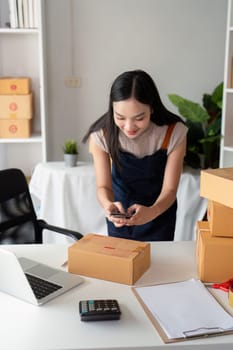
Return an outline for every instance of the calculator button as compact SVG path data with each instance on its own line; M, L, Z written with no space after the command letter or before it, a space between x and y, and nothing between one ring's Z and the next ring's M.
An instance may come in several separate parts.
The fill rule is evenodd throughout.
M91 304L90 306L89 304L89 309L90 311L94 311L95 310L95 306Z

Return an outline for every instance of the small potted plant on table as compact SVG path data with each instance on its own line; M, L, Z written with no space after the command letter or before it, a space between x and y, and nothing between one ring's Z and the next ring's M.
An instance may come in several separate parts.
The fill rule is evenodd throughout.
M72 139L67 139L69 140L66 140L63 146L64 157L65 165L69 167L72 167L77 166L78 152L78 146L76 141Z

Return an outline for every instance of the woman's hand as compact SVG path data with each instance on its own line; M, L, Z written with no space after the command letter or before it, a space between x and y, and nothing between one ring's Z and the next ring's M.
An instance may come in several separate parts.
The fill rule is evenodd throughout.
M127 226L142 225L147 223L151 221L156 218L159 214L159 209L154 205L150 207L145 206L137 204L135 204L128 208L127 213L132 214L132 216L128 219L126 219L125 223Z
M147 223L151 221L156 217L159 215L159 211L157 207L155 206L147 207L142 205L136 204L133 205L127 209L127 213L124 209L124 208L120 202L112 202L105 210L105 214L109 221L113 222L113 223L116 227L129 226L142 225ZM127 214L131 217L128 218L122 217L115 217L111 214L113 213L118 213Z
M111 202L105 209L105 215L108 219L110 221L117 227L121 227L125 225L126 224L126 220L124 217L116 217L111 213L116 213L123 214L123 216L126 214L125 210L121 202Z

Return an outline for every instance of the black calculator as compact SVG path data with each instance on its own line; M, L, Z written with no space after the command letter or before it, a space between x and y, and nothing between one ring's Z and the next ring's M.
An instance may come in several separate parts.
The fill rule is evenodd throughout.
M113 299L96 299L94 300L81 300L79 303L79 310L80 316L82 321L87 321L116 320L120 319L121 311L118 303L117 300Z

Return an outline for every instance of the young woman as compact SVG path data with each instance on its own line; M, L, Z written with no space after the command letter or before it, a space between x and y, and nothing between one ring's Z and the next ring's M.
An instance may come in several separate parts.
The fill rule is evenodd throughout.
M115 79L111 88L108 111L92 125L84 137L83 142L89 140L90 150L93 156L96 176L97 192L98 199L105 211L108 228L108 234L112 236L143 241L162 241L174 239L177 206L176 195L183 164L186 147L186 140L187 128L181 118L168 111L162 103L158 91L152 78L145 72L140 69L123 73ZM127 214L127 216L115 215L115 213Z

